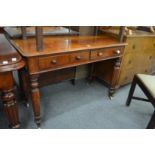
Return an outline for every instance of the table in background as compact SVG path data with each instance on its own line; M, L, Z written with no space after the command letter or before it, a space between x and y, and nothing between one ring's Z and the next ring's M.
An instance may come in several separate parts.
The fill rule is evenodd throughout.
M7 118L9 122L9 126L12 128L18 128L20 127L17 104L14 90L14 86L13 71L21 68L25 65L23 60L22 59L22 58L18 53L11 45L8 41L3 34L0 34L0 84L1 100L4 106L4 110Z

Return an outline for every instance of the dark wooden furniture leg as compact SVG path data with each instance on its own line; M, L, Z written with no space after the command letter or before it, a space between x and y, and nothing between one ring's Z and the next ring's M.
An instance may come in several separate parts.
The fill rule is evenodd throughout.
M32 104L34 114L35 122L38 128L39 127L40 127L41 120L40 107L40 94L39 89L38 85L39 87L38 79L39 75L30 75L31 90Z
M155 110L147 126L147 129L151 129L155 128Z
M129 106L131 102L133 95L136 85L136 76L134 76L134 78L130 88L129 94L126 102L126 106Z
M91 64L90 65L90 69L88 79L89 84L90 84L95 80L94 71L94 63L93 63Z
M28 79L28 74L26 74L26 70L27 69L23 68L19 70L18 73L19 80L21 93L22 96L24 101L24 105L27 107L29 107L29 101L28 103L29 93L29 86L26 84L29 82Z
M74 85L75 87L76 81L76 75L77 67L74 67L74 79L71 80L72 85Z
M18 114L17 104L14 90L14 82L12 72L6 72L1 74L0 73L0 78L1 82L3 82L1 90L2 90L1 99L2 97L2 102L4 106L4 110L7 118L9 122L9 127L14 128L19 128L20 126Z
M75 85L75 81L77 80L73 79L72 78L71 82L74 87Z
M115 91L117 87L118 86L116 86L119 75L120 69L120 62L121 62L120 58L117 58L114 66L114 72L113 70L112 80L109 92L109 96L111 100L114 95Z

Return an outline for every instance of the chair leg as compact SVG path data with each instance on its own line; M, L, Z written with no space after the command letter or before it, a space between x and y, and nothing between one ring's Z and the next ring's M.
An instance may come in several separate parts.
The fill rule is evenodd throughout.
M155 128L155 110L147 126L147 129L151 129Z
M132 97L135 89L136 83L136 77L133 78L135 79L133 79L131 87L129 93L126 103L126 106L129 106L131 102Z

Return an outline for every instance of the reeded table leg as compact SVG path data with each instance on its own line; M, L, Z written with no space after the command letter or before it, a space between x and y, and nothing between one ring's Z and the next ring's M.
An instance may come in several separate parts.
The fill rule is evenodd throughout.
M32 104L33 108L34 116L36 125L38 126L36 127L40 127L41 120L40 107L40 94L38 86L39 86L38 79L39 76L37 75L30 75L31 89Z
M19 128L20 126L18 114L18 110L17 108L15 95L14 90L14 84L12 72L8 72L0 74L0 81L2 82L0 86L0 88L2 92L2 96L1 96L4 107L4 110L7 118L9 122L9 126L12 128Z
M120 58L117 58L115 64L113 73L112 78L111 87L110 85L109 96L111 100L114 95L115 91L117 87L118 86L116 86L119 75L120 69Z

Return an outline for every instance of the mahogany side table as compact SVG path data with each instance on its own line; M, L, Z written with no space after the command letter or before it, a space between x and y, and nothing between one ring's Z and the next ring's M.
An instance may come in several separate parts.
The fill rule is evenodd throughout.
M13 71L17 70L23 67L24 67L25 64L21 57L18 53L11 45L8 41L3 34L0 34L0 84L1 100L4 106L4 110L7 118L9 122L9 127L14 128L19 128L20 126L18 114L18 110L17 105L14 89L14 84Z

